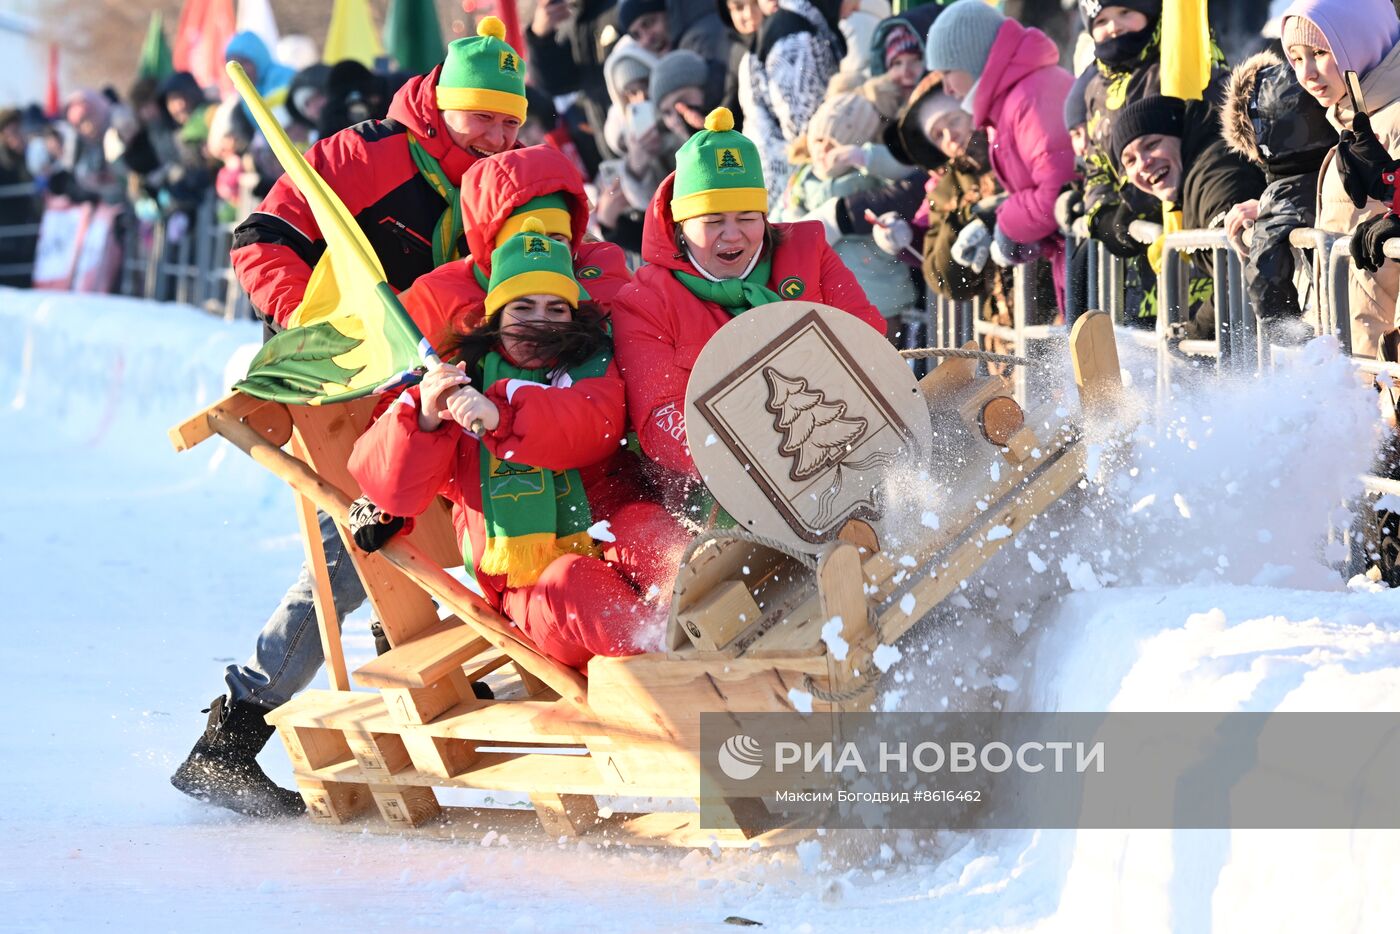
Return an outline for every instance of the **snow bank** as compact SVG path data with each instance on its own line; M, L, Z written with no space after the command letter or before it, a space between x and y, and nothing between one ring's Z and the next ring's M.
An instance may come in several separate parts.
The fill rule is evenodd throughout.
M0 820L6 828L0 877L13 893L7 921L18 928L205 929L228 921L277 930L308 916L324 927L651 931L716 930L730 914L763 922L767 931L1387 930L1400 910L1391 875L1400 858L1400 834L1360 832L1022 832L822 837L796 851L679 853L515 843L483 826L460 838L344 836L304 823L260 825L202 807L173 791L166 779L204 725L199 708L221 688L222 667L245 657L260 624L301 562L289 497L279 483L221 442L174 455L164 431L224 391L259 338L256 324L219 322L193 309L109 298L0 291L0 476L10 499L0 538L9 631L0 697L13 722L0 735ZM1400 604L1393 593L1346 589L1316 549L1318 531L1368 457L1369 398L1355 392L1340 361L1320 346L1293 373L1263 381L1183 387L1180 405L1137 430L1132 447L1101 446L1099 482L1007 542L999 561L881 659L889 668L881 699L889 709L1240 710L1391 710L1400 696ZM345 625L351 666L373 652L362 622ZM261 759L276 780L290 780L286 758L274 744ZM1134 386L1152 386L1149 363L1124 355ZM921 527L937 527L938 502L913 512Z

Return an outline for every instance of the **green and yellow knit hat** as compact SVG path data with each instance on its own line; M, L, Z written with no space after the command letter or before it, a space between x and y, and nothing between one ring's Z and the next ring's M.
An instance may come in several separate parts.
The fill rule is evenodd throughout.
M505 28L500 19L488 15L478 24L476 36L454 40L448 47L448 52L440 73L436 90L436 102L439 110L477 110L505 114L523 121L526 114L525 67L518 53L504 41Z
M492 253L491 272L484 306L486 319L490 319L509 302L526 295L540 294L559 295L576 309L580 301L590 299L575 277L571 247L549 239L542 224L536 217L526 217L521 232L508 239Z
M733 211L768 212L767 193L758 151L754 143L734 129L733 115L727 108L718 107L707 116L704 129L697 132L678 150L671 209L673 219L678 222L700 215Z
M558 192L535 197L516 208L496 233L495 246L500 247L511 237L521 232L527 220L533 217L540 222L546 236L560 235L566 238L572 238L572 214L569 203L563 194Z

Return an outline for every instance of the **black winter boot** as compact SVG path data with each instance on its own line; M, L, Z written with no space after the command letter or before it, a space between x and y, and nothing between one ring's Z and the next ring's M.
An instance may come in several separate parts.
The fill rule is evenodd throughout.
M185 761L170 778L173 786L194 798L252 816L269 818L295 816L305 813L305 804L299 793L281 788L266 775L255 760L275 729L265 722L266 708L247 702L230 704L222 694L211 703L207 727Z

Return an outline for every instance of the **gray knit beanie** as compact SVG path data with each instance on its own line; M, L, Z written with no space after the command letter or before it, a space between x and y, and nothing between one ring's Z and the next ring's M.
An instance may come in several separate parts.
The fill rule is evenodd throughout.
M945 72L959 70L969 73L975 79L981 76L998 33L1006 18L984 0L958 0L946 8L934 22L928 35L925 52L926 67L931 71Z
M648 99L658 108L665 96L682 88L692 86L705 87L708 79L708 67L704 59L697 53L687 49L677 49L663 55L651 72Z

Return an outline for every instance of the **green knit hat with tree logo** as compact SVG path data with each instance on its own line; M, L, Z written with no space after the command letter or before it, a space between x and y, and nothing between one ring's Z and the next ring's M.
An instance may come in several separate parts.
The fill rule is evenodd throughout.
M506 29L500 19L488 15L478 24L477 36L454 40L450 45L438 79L436 101L439 110L466 110L502 113L523 121L526 114L525 67L518 53L504 41Z
M521 232L511 237L492 253L490 278L484 306L486 318L491 318L508 303L523 296L537 294L559 295L576 309L580 301L588 300L589 296L579 284L574 274L573 258L570 246L550 239L538 218L527 217Z
M718 107L707 116L704 129L697 132L678 150L671 206L672 218L678 222L701 215L734 211L768 213L767 191L757 146L744 135L734 130L733 115L727 108Z
M527 219L533 216L540 221L546 235L561 235L567 238L572 236L572 213L569 200L561 193L556 192L534 197L517 207L497 232L494 245L500 246L510 237L521 232Z

